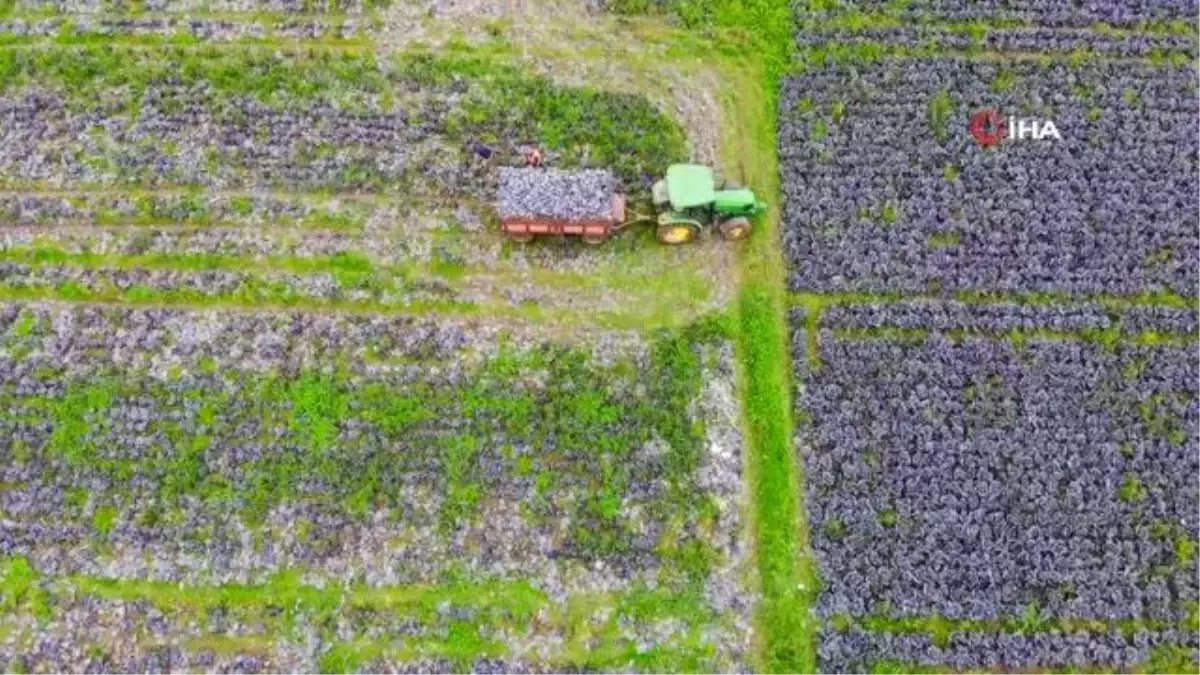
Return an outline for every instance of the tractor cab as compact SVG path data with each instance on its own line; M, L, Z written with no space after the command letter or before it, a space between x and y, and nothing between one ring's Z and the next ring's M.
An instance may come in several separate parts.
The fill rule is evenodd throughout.
M758 201L751 190L738 187L717 188L713 170L706 165L677 164L669 167L665 177L652 185L652 199L658 212L657 239L666 244L678 244L693 240L704 228L715 226L722 238L731 240L742 239L748 235L751 227L749 217L765 209L765 205Z

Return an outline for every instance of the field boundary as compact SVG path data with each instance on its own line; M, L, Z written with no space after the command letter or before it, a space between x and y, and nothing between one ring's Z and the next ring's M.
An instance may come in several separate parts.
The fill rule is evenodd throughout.
M789 3L768 1L755 4L762 27L758 40L748 40L747 54L760 53L762 58L724 59L722 72L724 83L739 82L736 95L727 92L721 100L726 116L723 155L732 172L767 198L769 210L759 221L760 229L739 252L740 284L737 300L737 349L742 392L743 424L748 440L747 480L752 502L751 520L761 596L756 618L760 671L771 673L817 673L816 640L818 624L810 609L817 585L815 564L808 541L808 527L803 502L803 466L793 441L793 388L787 305L787 275L782 253L780 224L782 212L777 136L779 86L790 67L794 46Z

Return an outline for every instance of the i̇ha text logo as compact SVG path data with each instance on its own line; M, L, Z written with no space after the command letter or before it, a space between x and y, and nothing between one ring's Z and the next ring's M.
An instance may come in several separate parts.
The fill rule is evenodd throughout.
M1013 116L1004 117L997 109L986 109L975 112L970 118L969 133L983 146L994 146L1002 141L1023 140L1061 140L1061 136L1053 121L1039 118L1020 118Z

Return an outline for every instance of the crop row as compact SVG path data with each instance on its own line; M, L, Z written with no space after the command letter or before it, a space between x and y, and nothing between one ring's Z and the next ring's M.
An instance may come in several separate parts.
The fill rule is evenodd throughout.
M915 667L983 668L1142 667L1167 653L1188 662L1196 637L1181 628L1194 620L1197 603L1198 421L1194 309L958 303L909 302L831 304L816 315L798 309L793 316L794 357L799 369L797 445L805 460L806 506L823 586L815 608L824 621L818 654L824 671L855 672L889 662ZM1153 333L1157 338L1140 344L1123 341L1129 331ZM1112 339L1089 339L1113 330ZM809 359L815 341L820 360Z
M497 357L506 343L532 342L537 332L533 329L488 327L477 320L393 315L235 312L118 306L48 305L6 302L0 312L0 345L9 359L19 360L22 373L67 365L72 377L94 376L115 368L145 371L154 377L167 378L170 373L198 373L213 369L255 372L296 372L316 369L323 363L335 363L355 373L391 369L409 370L431 364L459 363L461 367ZM627 358L640 358L636 340L619 333L601 333L596 336L599 350Z
M252 185L288 189L380 190L441 196L475 196L487 193L486 164L467 149L472 138L491 143L500 163L519 161L518 145L535 138L546 148L546 161L563 166L588 162L612 166L627 184L640 185L684 151L679 128L642 97L563 87L513 68L464 59L405 56L384 70L369 53L285 53L254 49L223 52L218 49L112 50L92 47L80 49L39 49L13 51L0 72L0 140L0 179L62 186L99 183L154 186L185 185L221 189Z
M304 114L282 113L266 106L250 104L214 114L187 97L153 89L134 120L124 114L73 113L59 97L36 92L0 101L0 117L4 122L5 151L0 159L0 175L63 185L96 184L135 184L153 187L184 185L220 188L367 189L382 185L424 187L426 193L447 194L483 184L482 167L466 164L465 149L430 134L426 126L409 124L404 115L380 115L365 119L332 110L314 110Z
M369 227L377 228L383 223L403 223L406 232L443 227L445 218L454 218L464 229L479 224L479 217L465 207L456 210L455 217L439 215L436 204L424 202L411 207L402 200L346 200L307 194L163 192L114 191L102 192L73 191L67 192L12 191L0 194L0 221L3 225L36 226L72 225L78 226L165 225L201 226L235 226L247 228L312 228L354 231Z
M882 15L892 20L910 23L933 20L955 22L973 22L983 24L1027 24L1049 27L1090 27L1096 24L1106 24L1137 29L1156 28L1165 24L1191 26L1198 11L1197 0L1128 0L1120 2L1074 2L1070 0L1015 0L994 4L983 4L969 0L905 0L898 2L879 0L811 0L796 3L797 17L801 23L856 14Z
M1064 292L1077 294L1167 292L1194 297L1198 283L1197 160L1194 68L1156 67L1098 61L1082 64L978 61L956 58L884 60L863 65L825 65L788 80L782 96L780 144L784 175L785 249L790 260L793 290L938 292L951 290ZM992 147L979 144L969 131L969 117L989 108L1003 116L1052 121L1060 138L1007 138Z
M826 627L820 634L819 657L823 673L882 672L1060 672L1088 672L1089 667L1097 672L1185 672L1196 659L1196 631L1176 629L1161 632L1139 631L1129 634L1119 629L1075 632L1041 631L1029 633L957 632L942 640L927 634L881 633L854 628L844 631Z
M448 233L438 237L423 236L418 232L405 239L389 236L362 236L333 232L306 232L301 236L225 228L180 229L132 228L117 230L90 228L64 230L0 227L0 259L12 262L69 262L96 266L106 264L125 267L193 267L239 269L261 268L265 261L271 268L310 271L341 269L349 271L386 271L399 275L409 270L400 267L408 263L420 263L423 258L436 258L446 269L463 266L467 262L450 251L458 241ZM422 249L437 248L422 257Z
M171 39L176 41L188 39L221 41L255 39L329 39L342 41L351 40L360 36L365 27L353 20L335 22L313 19L286 19L275 21L244 21L219 18L145 18L93 19L83 17L70 20L57 18L39 19L12 19L0 22L0 44L21 42L21 38L53 38L58 44L67 44L117 38L148 36Z
M135 16L149 12L170 12L175 13L206 12L213 13L264 12L299 13L362 14L385 8L389 3L385 0L381 2L356 0L14 0L3 7L9 13L24 15L81 14L130 15ZM4 18L4 11L0 11L0 18Z
M81 266L51 262L0 262L0 291L7 296L72 300L113 301L119 300L144 303L253 305L322 307L381 310L441 309L447 311L469 311L477 307L470 298L462 297L445 281L437 278L410 278L345 269L332 269L312 272L266 271L190 268L184 265L161 267L140 266L136 258L127 266Z
M1005 53L1066 54L1084 52L1094 57L1154 57L1175 54L1195 57L1197 50L1197 37L1188 35L1149 33L1119 33L1079 30L1066 30L1042 27L990 27L977 31L972 25L958 28L941 25L901 24L875 27L807 27L797 33L796 44L803 48L836 45L840 46L885 44L890 47L913 48L929 47L944 50L1001 52Z
M1154 305L1134 305L1116 309L1093 303L1068 305L1005 303L972 303L952 301L909 300L893 302L857 302L832 304L821 316L822 324L843 331L885 331L889 329L952 333L966 332L999 335L1014 332L1074 333L1098 336L1114 332L1115 339L1151 333L1165 337L1173 335L1181 339L1195 339L1200 318L1195 308Z

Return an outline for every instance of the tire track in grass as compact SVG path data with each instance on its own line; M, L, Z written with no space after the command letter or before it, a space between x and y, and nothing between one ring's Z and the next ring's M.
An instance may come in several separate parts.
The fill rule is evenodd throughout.
M793 18L789 3L781 0L716 0L701 19L686 21L708 47L693 54L681 45L680 50L718 72L721 82L720 97L725 119L722 151L723 169L762 196L772 206L755 224L759 231L738 249L739 266L734 272L740 276L735 311L744 428L748 439L746 471L751 504L750 524L755 547L760 597L755 617L759 672L816 673L816 622L810 611L815 587L815 572L800 489L802 472L792 441L792 383L785 267L779 234L780 192L777 147L777 103L780 80L793 62ZM695 8L685 3L667 3L685 16ZM710 41L720 42L714 50Z
M757 620L761 672L816 672L816 622L810 611L815 589L815 566L809 545L807 521L800 490L803 469L793 445L792 382L788 326L787 279L779 235L780 191L777 146L777 101L779 82L790 62L792 18L787 2L760 0L743 7L741 3L726 3L717 10L717 24L745 22L754 58L727 57L722 70L726 87L722 101L728 120L726 143L727 164L772 205L759 221L759 230L741 251L741 282L737 303L739 360L741 365L744 417L750 446L748 472L753 504L753 523L761 596Z

